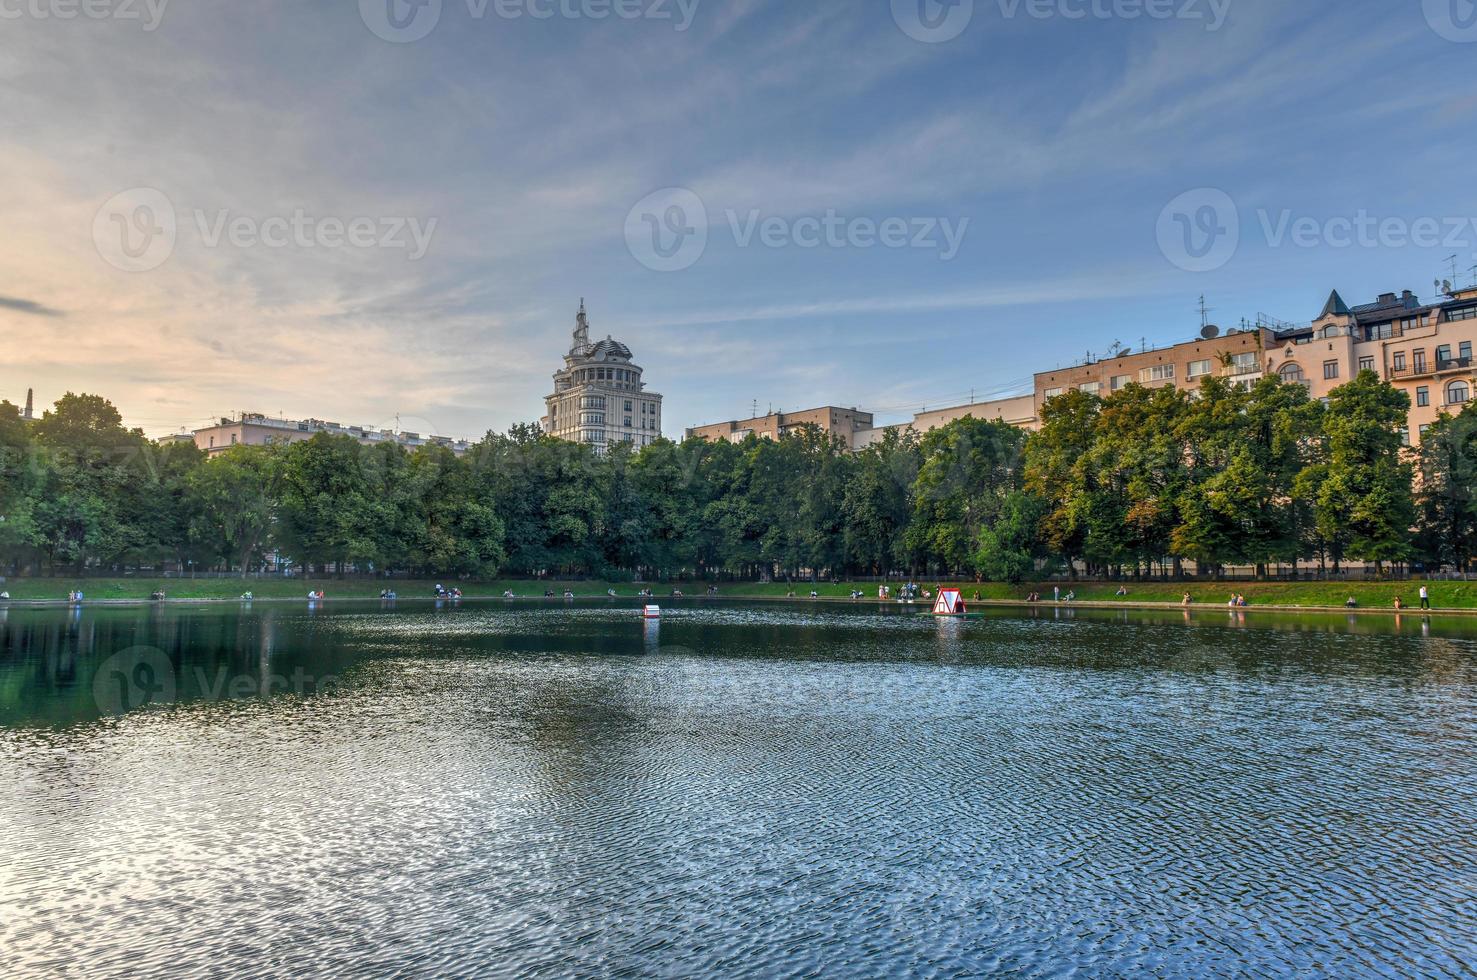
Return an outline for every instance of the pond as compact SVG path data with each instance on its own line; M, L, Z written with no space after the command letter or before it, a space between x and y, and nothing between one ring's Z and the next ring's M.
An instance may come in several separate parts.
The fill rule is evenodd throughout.
M648 625L632 603L355 603L0 610L0 976L449 976L818 976L1143 974L1471 975L1477 960L1477 619L1000 610L971 620L935 620L915 607L686 601Z

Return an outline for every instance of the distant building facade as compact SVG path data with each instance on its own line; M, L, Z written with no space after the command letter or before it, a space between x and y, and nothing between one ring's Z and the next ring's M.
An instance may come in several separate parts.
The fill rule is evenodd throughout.
M748 419L727 421L690 428L686 431L687 437L718 441L740 442L752 435L760 438L777 439L788 433L810 425L844 442L848 448L858 448L859 438L873 429L873 414L856 409L826 406L789 413L773 413Z
M613 442L628 442L639 448L660 439L663 396L646 388L643 369L634 363L631 349L610 337L591 343L586 308L582 299L577 315L572 344L564 359L564 367L554 375L554 392L546 397L546 415L540 420L544 432L553 437L592 446L602 455Z
M1231 383L1249 387L1262 377L1262 352L1273 336L1272 331L1262 326L1220 333L1211 329L1200 339L1164 348L1142 351L1125 350L1119 354L1068 368L1036 373L1035 378L1035 400L1037 416L1048 401L1070 390L1079 390L1105 398L1131 384L1149 388L1174 387L1189 391L1197 390L1206 377L1219 377Z
M271 417L258 413L244 413L237 418L221 418L218 423L187 433L177 434L167 438L173 442L188 437L209 456L219 455L236 445L284 445L309 439L320 433L349 436L364 445L395 444L410 450L424 446L444 446L459 455L469 451L469 441L363 426L347 426L315 419L293 420Z

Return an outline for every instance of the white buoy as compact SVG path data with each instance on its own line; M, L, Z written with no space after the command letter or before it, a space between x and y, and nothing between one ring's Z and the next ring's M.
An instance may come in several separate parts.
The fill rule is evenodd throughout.
M648 620L653 620L660 619L661 615L661 608L657 605L646 605L644 608L644 618Z

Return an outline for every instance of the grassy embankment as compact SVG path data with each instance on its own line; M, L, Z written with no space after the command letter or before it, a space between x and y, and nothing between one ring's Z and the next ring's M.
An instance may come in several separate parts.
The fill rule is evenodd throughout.
M151 592L161 588L170 599L234 599L249 589L257 599L304 599L308 590L323 590L330 599L375 599L387 583L373 580L264 580L160 578L52 579L13 579L0 586L15 600L64 600L69 590L82 589L87 600L147 600ZM1127 604L1160 603L1178 605L1184 592L1189 591L1196 603L1224 605L1232 592L1244 594L1253 606L1342 607L1349 596L1354 596L1362 609L1390 609L1397 594L1411 607L1418 606L1419 581L1391 583L1228 583L1222 584L1130 583L1127 596L1116 596L1117 584L1062 584L1063 594L1075 589L1077 601ZM621 597L633 597L638 587L630 583L581 582L548 584L528 581L503 580L474 583L456 583L468 597L499 597L508 588L521 597L541 597L547 586L561 595L567 586L581 597L601 597L612 587ZM1428 582L1436 608L1477 609L1477 582ZM1034 590L1050 600L1052 585L961 584L966 600L978 593L984 601L1019 601ZM784 584L737 583L720 585L720 597L782 599L791 587ZM433 593L434 580L388 582L402 598L427 598ZM874 597L877 584L821 584L813 587L823 598L846 598L854 587ZM700 583L681 584L688 596L702 595L706 586ZM799 598L807 599L813 586L797 582L793 588ZM672 585L652 585L658 596L670 595ZM920 584L932 590L939 582L924 579Z

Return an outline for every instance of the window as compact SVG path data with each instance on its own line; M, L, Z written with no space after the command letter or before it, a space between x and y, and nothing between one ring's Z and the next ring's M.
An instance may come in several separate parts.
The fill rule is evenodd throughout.
M1413 371L1416 373L1423 373L1427 366L1426 353L1424 349L1420 349L1413 352L1412 356L1413 362Z
M1428 386L1421 386L1416 389L1416 403L1417 407L1427 407L1430 403L1430 390Z
M1167 380L1173 380L1175 376L1175 367L1172 363L1142 368L1139 375L1140 382L1151 382Z
M1407 360L1405 352L1398 352L1393 355L1393 369L1398 372L1403 372L1406 368Z
M1402 446L1411 446L1411 439L1409 426L1405 426L1400 430Z
M1436 361L1439 369L1442 364L1451 361L1451 349L1450 345L1441 345L1436 350Z
M1060 387L1046 389L1043 393L1043 401L1048 401L1061 395L1064 393L1064 389Z
M1110 391L1115 392L1121 390L1131 382L1131 376L1128 375L1112 376L1110 382Z
M1468 384L1463 381L1455 381L1448 385L1446 390L1447 394L1447 405L1457 405L1464 404L1469 400L1470 394L1470 390Z
M1395 336L1395 326L1393 322L1365 325L1363 329L1363 339L1367 341L1385 339L1389 339Z
M214 448L215 444L215 436L210 436L209 439L209 448Z
M1477 319L1477 306L1472 306L1466 308L1454 310L1448 310L1445 315L1445 321L1450 322L1472 319Z
M1418 433L1421 439L1423 440L1431 426L1428 424L1421 424L1418 429Z
M1100 395L1102 387L1101 382L1089 382L1081 385L1079 390L1084 393L1096 396Z
M1279 371L1279 376L1285 383L1303 383L1305 379L1302 369L1299 365L1294 362L1284 364Z
M1187 377L1192 380L1212 374L1212 362L1209 360L1194 361L1189 363Z
M624 400L624 411L629 413L633 410L632 407L633 404L631 400Z
M1258 370L1258 360L1256 352L1244 352L1233 356L1231 360L1232 372L1238 374L1251 373Z
M1325 380L1333 380L1339 378L1339 362L1335 360L1331 361L1325 361L1323 365L1323 376Z
M1415 330L1420 328L1422 322L1420 317L1402 319L1400 324L1402 332L1407 331Z
M1459 359L1470 360L1472 357L1472 341L1462 342L1459 346Z
M1375 367L1374 363L1374 359L1371 355L1370 357L1361 357L1359 360L1359 368L1360 372L1369 371L1373 371Z
M231 444L234 445L238 444L238 434L232 434L231 439Z

